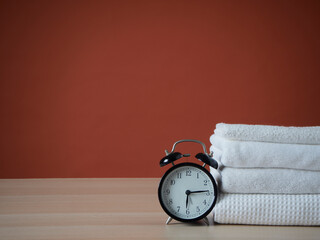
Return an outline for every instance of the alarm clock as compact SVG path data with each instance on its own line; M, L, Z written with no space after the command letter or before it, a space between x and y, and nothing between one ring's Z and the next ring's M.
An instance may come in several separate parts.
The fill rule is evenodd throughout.
M205 167L207 165L216 169L219 167L217 161L212 158L212 154L207 154L205 144L197 140L187 139L176 141L174 144L171 152L166 151L166 156L160 160L160 166L162 167L172 163L172 167L166 171L160 181L158 189L158 196L160 204L163 209L169 216L166 224L170 223L172 219L183 222L191 222L203 219L207 225L210 225L206 216L211 212L215 205L218 194L218 189L216 181L210 173ZM204 164L200 165L190 162L175 164L175 161L181 158L190 156L190 154L183 154L174 151L177 144L182 143L183 142L193 142L201 144L203 148L203 153L199 153L194 156Z

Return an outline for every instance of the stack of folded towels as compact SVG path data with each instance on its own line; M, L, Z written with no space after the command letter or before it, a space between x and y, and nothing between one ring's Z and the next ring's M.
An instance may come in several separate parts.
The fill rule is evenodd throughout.
M221 178L220 193L218 201L215 207L215 222L219 223L236 224L294 225L320 225L320 127L288 127L257 125L227 124L219 123L210 139L212 145L210 149L213 153L213 157L221 164L220 170Z

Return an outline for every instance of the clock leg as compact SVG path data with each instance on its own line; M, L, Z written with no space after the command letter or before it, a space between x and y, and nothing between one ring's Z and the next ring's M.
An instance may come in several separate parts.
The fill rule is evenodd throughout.
M172 218L170 217L169 216L166 222L167 226L172 220Z
M207 224L205 225L209 226L209 221L207 217L203 218L203 221Z

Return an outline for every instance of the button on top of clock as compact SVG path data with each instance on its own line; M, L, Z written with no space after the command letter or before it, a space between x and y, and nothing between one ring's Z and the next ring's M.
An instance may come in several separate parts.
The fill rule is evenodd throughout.
M179 152L172 152L174 153L169 153L169 154L160 160L160 167L166 166L168 164L172 163L177 160L183 157L188 157L191 155L189 154L182 154ZM208 155L204 153L197 153L195 157L199 160L208 165L216 169L218 168L218 163L213 158Z
M162 167L168 164L172 163L177 160L183 157L188 157L191 155L189 154L182 154L179 152L174 152L172 153L171 153L166 156L160 160L160 166Z
M218 168L218 164L216 160L215 160L211 157L208 155L204 153L198 153L195 157L204 163L216 169Z

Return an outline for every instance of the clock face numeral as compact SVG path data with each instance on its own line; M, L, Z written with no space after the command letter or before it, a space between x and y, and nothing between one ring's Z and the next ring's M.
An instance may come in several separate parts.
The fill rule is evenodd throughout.
M179 220L187 221L203 217L210 212L214 205L216 198L216 187L213 179L209 173L196 164L188 163L184 164L175 165L172 169L161 181L159 192L159 198L162 206L169 215Z

